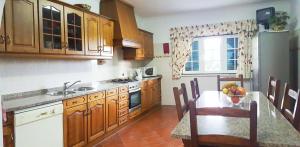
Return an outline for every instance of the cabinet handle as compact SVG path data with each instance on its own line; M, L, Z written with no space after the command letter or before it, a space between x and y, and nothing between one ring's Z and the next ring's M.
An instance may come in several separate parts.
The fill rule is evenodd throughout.
M7 35L6 38L6 43L9 44L11 43L11 40L9 35Z
M4 35L0 35L0 44L4 44L5 43L5 39Z
M99 53L102 52L102 46L100 46L102 45L98 46L97 50Z

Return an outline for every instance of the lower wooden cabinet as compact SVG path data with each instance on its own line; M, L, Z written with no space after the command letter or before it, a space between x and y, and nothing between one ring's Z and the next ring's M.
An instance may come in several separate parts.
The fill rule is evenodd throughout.
M14 144L14 139L15 141L14 136L14 115L11 111L11 113L7 113L7 120L5 123L3 120L3 143L4 147L12 147L16 146Z
M87 121L86 117L87 113L87 108L86 104L81 104L83 105L80 105L68 108L64 110L64 146L67 147L74 147L83 146L87 144Z
M155 79L151 80L147 80L143 81L141 91L141 98L142 112L144 112L161 103L161 88L160 79Z
M114 95L116 96L107 97L106 100L106 131L110 131L118 127L118 95Z
M90 142L105 134L105 99L101 99L99 100L98 100L91 102L88 103L88 138L88 142Z

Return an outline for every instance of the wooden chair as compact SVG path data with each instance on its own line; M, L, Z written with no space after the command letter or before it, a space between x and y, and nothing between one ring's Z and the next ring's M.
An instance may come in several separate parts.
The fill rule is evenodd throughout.
M173 91L176 105L177 112L178 118L180 121L184 115L188 110L188 97L185 84L183 83L182 82L180 90L178 87L173 87ZM180 96L181 98L181 94L183 98L183 102L182 103Z
M221 82L230 81L235 81L240 82L240 86L243 87L243 82L244 78L243 80L243 75L240 74L238 77L222 77L219 75L217 75L217 84L218 88L217 86L218 91L219 91L223 90L221 88Z
M289 86L286 82L285 85L283 97L281 105L281 113L285 116L287 120L291 122L294 127L300 131L300 100L299 102L300 94L300 89L298 89L298 92L295 91L289 88ZM290 105L294 103L294 106L293 111L291 111L292 107ZM296 103L292 102L293 99L295 102Z
M191 86L192 94L193 99L196 100L200 97L199 86L198 87L198 82L197 78L194 78L194 80L190 81Z
M206 107L208 108L196 108L196 105L194 101L189 101L190 115L191 138L191 146L194 147L198 147L199 144L219 145L230 146L245 146L256 147L257 145L257 103L254 101L251 102L250 107L250 111L248 110L239 109L226 107L220 108ZM198 125L202 125L197 122L197 115L212 115L217 116L234 117L249 118L250 120L250 139L247 139L233 136L219 135L214 134L212 135L198 135L198 128L197 130Z
M268 86L267 97L274 105L277 109L278 107L279 98L280 86L280 80L276 80L274 77L270 76L269 77Z

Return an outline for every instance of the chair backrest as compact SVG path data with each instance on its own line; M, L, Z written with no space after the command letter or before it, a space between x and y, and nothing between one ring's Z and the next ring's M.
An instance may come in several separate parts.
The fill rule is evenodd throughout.
M198 147L199 144L208 143L206 144L211 144L233 146L233 145L238 146L249 146L253 147L257 146L257 103L254 101L251 102L250 107L250 111L248 110L239 109L226 107L220 108L219 107L215 108L211 107L201 108L196 108L196 105L194 101L189 101L190 114L191 140L192 147ZM216 116L233 117L250 118L250 139L241 138L239 137L214 134L210 135L198 135L198 132L197 125L202 125L197 122L197 115L212 115Z
M173 91L176 105L177 112L178 118L180 121L184 115L188 110L188 97L185 84L183 83L182 82L180 90L178 87L173 87ZM180 97L182 96L183 98L183 102L182 102Z
M289 87L288 83L285 83L284 93L283 96L281 106L281 113L291 122L294 127L300 131L299 129L300 125L300 100L299 102L300 96L300 90L299 88L297 92L289 88ZM294 106L292 107L290 106L294 103ZM293 108L293 112L291 109ZM292 102L293 100L294 102Z
M243 84L244 80L243 75L240 74L238 77L222 77L219 75L217 75L217 87L218 85L217 90L219 91L223 90L221 88L221 82L232 81L240 82L240 86L243 87Z
M268 86L267 97L274 105L274 106L278 108L279 97L280 87L280 80L276 80L274 77L270 76L269 77Z
M196 100L200 97L200 93L199 89L198 82L197 78L194 78L194 79L190 81L191 86L192 94L193 99Z

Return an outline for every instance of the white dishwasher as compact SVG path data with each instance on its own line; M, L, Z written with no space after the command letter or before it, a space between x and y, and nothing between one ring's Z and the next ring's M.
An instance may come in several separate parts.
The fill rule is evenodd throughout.
M63 106L61 101L45 105L29 108L14 112L15 114L15 144L16 147L63 147Z

